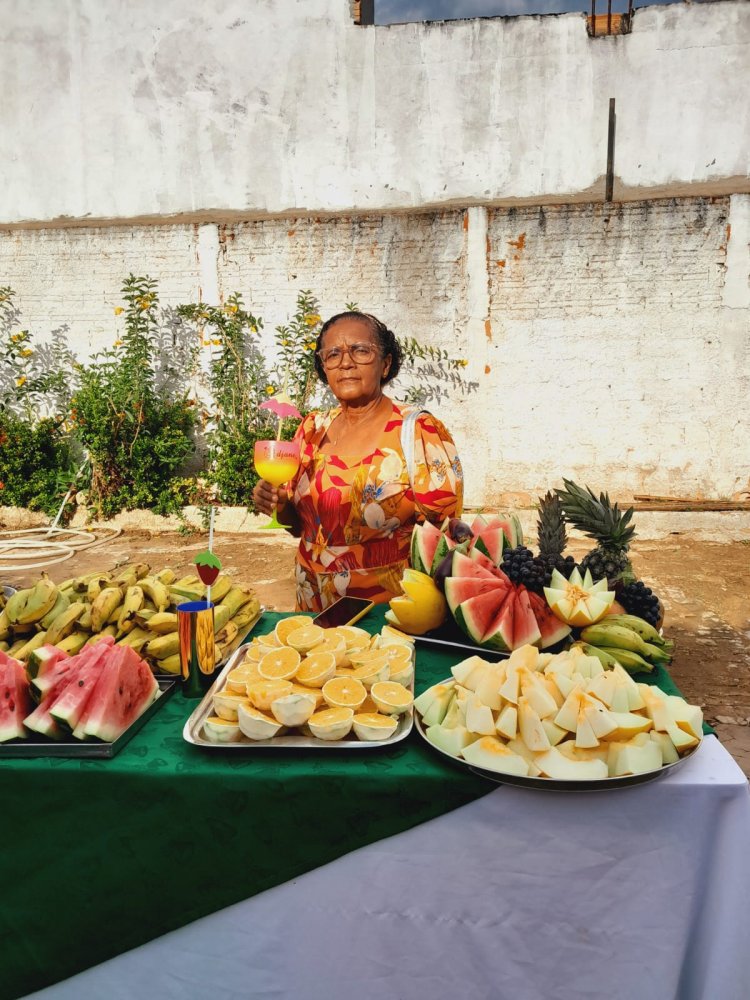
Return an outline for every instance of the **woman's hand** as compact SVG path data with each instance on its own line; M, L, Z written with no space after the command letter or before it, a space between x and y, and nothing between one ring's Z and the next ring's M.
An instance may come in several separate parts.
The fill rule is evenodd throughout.
M276 487L267 481L260 478L253 491L253 499L256 509L260 512L270 516L276 509L278 519L291 525L291 533L297 537L299 533L297 514L289 494L286 489Z

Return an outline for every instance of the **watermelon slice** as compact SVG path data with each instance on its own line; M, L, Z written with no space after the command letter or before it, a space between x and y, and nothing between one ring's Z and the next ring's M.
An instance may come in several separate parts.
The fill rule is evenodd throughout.
M497 619L506 600L508 593L507 588L496 588L470 598L456 607L454 615L456 622L476 645L485 645L483 640L490 624ZM511 648L500 640L491 644L490 648L505 650Z
M159 686L150 668L130 646L116 646L108 655L76 729L83 731L86 736L113 743L149 706L158 694Z
M469 542L467 541L459 543L450 538L448 535L442 534L436 547L431 567L427 572L434 576L443 560L453 551L459 551L464 553L468 550Z
M475 518L471 526L473 533L478 536L483 535L489 530L493 531L499 527L503 529L507 542L506 547L514 548L523 543L523 535L520 521L515 514L497 515L478 514Z
M482 551L476 547L472 547L468 553L469 558L480 566L496 575L500 574L504 577L506 576L502 570Z
M480 551L472 550L468 555L457 551L452 554L452 564L450 576L465 578L490 578L499 579L510 586L510 581L504 572L497 567L485 556Z
M76 728L102 671L103 662L108 655L109 645L102 642L94 644L91 648L92 652L74 673L69 673L64 688L51 704L49 710L50 716L65 728L72 731Z
M502 651L513 649L514 622L515 610L515 600L516 592L513 586L506 592L504 601L497 609L493 618L486 622L483 636L481 642L482 646Z
M509 547L505 531L502 525L498 525L484 528L475 537L474 544L474 548L487 556L495 565L499 565L502 561L503 549Z
M58 661L68 658L68 654L54 645L46 644L31 652L26 663L26 667L27 673L30 679L41 677L50 672Z
M541 632L538 626L529 598L529 592L525 586L519 584L516 589L514 613L513 644L514 649L526 644L537 645L541 639Z
M498 596L507 592L508 587L498 579L475 577L450 577L446 579L445 594L448 605L454 617L459 606L474 597L490 592L495 592Z
M24 718L34 707L29 692L29 683L23 664L0 650L0 742L26 737L28 734L24 726Z
M539 648L545 649L565 639L571 632L570 626L562 622L554 615L544 599L539 595L533 592L528 592L528 597L542 638L538 643Z
M441 530L428 522L421 524L416 524L412 533L410 552L410 561L412 568L430 574L436 550L442 534Z
M45 673L41 676L37 675L32 682L33 687L41 683L44 688L44 694L38 706L25 720L26 727L37 733L55 739L63 739L65 732L50 713L51 709L80 670L94 655L94 646L85 646L81 652L71 657L64 656L50 665L45 665ZM107 636L102 640L108 649L114 641L111 636Z

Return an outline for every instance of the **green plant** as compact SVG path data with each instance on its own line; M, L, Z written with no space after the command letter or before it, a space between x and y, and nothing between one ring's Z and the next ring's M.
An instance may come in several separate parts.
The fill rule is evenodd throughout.
M477 390L479 382L466 380L462 373L468 364L467 360L451 358L445 350L423 345L413 338L398 338L404 354L404 365L410 365L410 371L399 377L395 383L405 388L403 394L406 402L422 406L434 401L438 402L450 396L452 390L464 396Z
M273 374L273 380L276 391L285 391L304 416L310 409L313 397L319 384L314 364L314 353L318 334L322 325L318 299L309 292L302 290L297 297L295 314L287 325L276 326L275 339L278 355Z
M126 306L115 311L124 314L125 330L112 348L94 355L90 363L75 365L77 386L71 413L77 436L91 460L89 503L95 514L108 517L125 508L148 507L163 515L180 510L179 499L170 487L171 480L193 447L194 404L180 384L164 377L163 364L157 349L159 330L157 285L152 279L131 274L124 283L122 291Z
M222 307L198 303L179 307L179 315L198 324L203 346L210 351L206 387L211 398L210 409L203 408L200 415L208 448L208 479L222 503L248 505L257 478L253 466L253 454L255 441L275 434L274 418L258 407L274 389L259 343L259 335L264 322L245 309L241 295L234 293ZM204 494L199 505L203 506L209 501Z

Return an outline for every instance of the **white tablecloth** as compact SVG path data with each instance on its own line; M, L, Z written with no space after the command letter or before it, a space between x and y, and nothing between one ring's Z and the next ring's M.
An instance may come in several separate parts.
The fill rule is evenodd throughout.
M379 842L299 878L212 915L34 995L37 1000L234 1000L251 997L315 1000L685 1000L748 1000L750 994L750 797L744 775L714 737L708 737L690 761L657 781L624 790L588 793L537 792L500 786L478 801L407 832ZM230 877L231 863L217 844L217 877Z

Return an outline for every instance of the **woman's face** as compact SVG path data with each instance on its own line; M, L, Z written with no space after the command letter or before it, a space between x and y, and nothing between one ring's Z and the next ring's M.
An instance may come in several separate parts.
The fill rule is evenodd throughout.
M373 347L376 353L372 361L364 363L355 362L350 352L344 350L339 367L331 368L323 365L330 388L337 399L341 402L360 405L378 397L381 393L381 384L390 369L391 356L382 357L380 345L377 338L366 323L355 319L341 319L327 330L321 343L320 351L325 352L336 348L340 349L351 348L355 345L367 345Z

